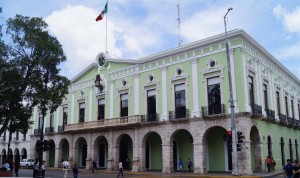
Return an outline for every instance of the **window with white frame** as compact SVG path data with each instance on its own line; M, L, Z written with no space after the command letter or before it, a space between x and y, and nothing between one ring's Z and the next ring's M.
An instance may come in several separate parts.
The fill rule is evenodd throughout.
M156 116L156 90L154 89L150 90L147 90L147 109L148 121L155 121L157 119Z
M54 113L51 113L50 116L50 128L53 128L54 126Z
M212 77L207 79L207 86L208 104L208 109L209 115L218 114L222 113L221 112L221 98L220 81L220 77Z
M105 117L105 100L103 97L102 99L98 99L98 120L104 119Z
M277 107L277 111L278 117L281 113L280 100L280 95L279 91L276 91L276 101Z
M185 118L186 116L186 97L185 84L183 83L181 84L179 84L174 86L175 90L175 117L178 118Z
M85 120L85 103L79 103L79 122L84 122Z
M248 83L249 97L250 106L251 106L255 104L254 89L253 77L252 76L248 76Z
M286 116L288 119L289 115L288 102L288 98L289 97L285 96L285 104Z
M294 111L294 99L292 97L291 102L291 115L293 119L295 118Z
M68 118L68 108L66 107L64 108L63 109L63 127L67 124Z
M128 116L128 93L124 94L121 94L120 97L120 117Z
M263 84L263 91L264 105L265 110L269 109L268 108L268 93L267 84Z

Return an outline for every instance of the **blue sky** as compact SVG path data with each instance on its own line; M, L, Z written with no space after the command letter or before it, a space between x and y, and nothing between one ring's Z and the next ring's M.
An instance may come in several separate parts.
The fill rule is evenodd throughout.
M228 30L239 29L243 29L248 33L274 56L296 76L300 78L300 0L266 0L262 1L250 0L180 0L181 11L181 34L182 44L184 44L205 38L218 34L224 33L223 17L227 11L228 7L234 7L228 16ZM62 74L71 79L92 62L94 62L98 53L105 51L105 21L95 22L95 18L101 13L107 0L1 0L0 5L4 11L0 15L0 22L4 25L4 21L18 14L33 17L43 17L48 24L50 33L59 39L67 56L67 62L62 65ZM108 6L108 51L115 56L127 59L136 59L178 46L177 9L178 0L110 0Z

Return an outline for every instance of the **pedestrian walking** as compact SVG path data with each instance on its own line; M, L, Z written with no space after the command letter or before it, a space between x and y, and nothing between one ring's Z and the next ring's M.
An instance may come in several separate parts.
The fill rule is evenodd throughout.
M15 162L15 170L14 168L16 177L18 177L19 174L18 174L20 166L20 161L17 159Z
M292 159L287 159L287 163L284 167L284 178L292 178L293 174L294 165L293 167L291 160Z
M10 171L10 166L7 160L6 160L4 164L2 166L3 171Z
M92 172L93 174L95 169L96 169L98 173L97 163L95 159L92 163Z
M68 169L69 165L68 161L64 160L66 161L63 161L62 165L64 173L64 178L66 178L68 174Z
M293 178L300 178L300 164L298 160L297 159L297 164L294 166L293 171Z
M272 156L271 159L271 171L274 172L275 170L276 162L273 158Z
M123 172L123 165L121 161L119 163L119 172L117 177L119 177L121 174L123 178L124 177Z
M33 177L35 178L37 173L38 167L38 160L36 159L33 165Z
M181 158L180 157L179 165L179 169L182 170L183 168L183 162Z
M41 167L42 171L42 177L45 177L45 172L46 168L45 165L45 161L43 159L43 163Z
M189 171L190 172L191 172L192 164L191 160L189 159L191 158L188 158L188 162L187 163Z
M78 178L78 168L76 162L73 167L73 178Z
M270 156L267 156L265 160L265 164L266 162L268 172L271 172L271 160Z

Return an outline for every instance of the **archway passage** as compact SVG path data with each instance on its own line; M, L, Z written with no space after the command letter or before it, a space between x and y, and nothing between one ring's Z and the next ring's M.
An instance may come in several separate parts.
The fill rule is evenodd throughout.
M54 167L55 163L55 144L53 140L50 140L49 142L50 146L49 155L49 160L48 158L49 162L48 164L49 166L50 167Z
M162 142L161 138L158 133L152 132L147 137L145 151L145 156L146 160L145 165L147 170L151 170L160 171L162 170Z
M250 137L251 143L250 148L251 146L251 163L252 171L254 172L258 172L263 171L262 161L261 154L261 148L259 132L256 126L253 126L250 131ZM272 154L271 140L271 136L268 141L269 142L268 145L268 154Z
M208 162L206 162L207 166L207 170L210 172L221 172L228 171L232 170L232 153L227 148L227 130L221 127L217 126L209 129L205 135L205 143L207 143L207 158Z
M15 157L14 160L14 161L18 161L16 160L20 161L20 154L19 149L16 148L14 152Z
M24 147L21 152L21 159L26 159L27 157L27 151Z
M177 170L184 171L188 171L187 163L189 158L191 161L193 166L194 159L193 161L193 138L189 131L185 130L181 129L183 130L179 130L175 131L171 137L171 142L173 145L173 167L176 172ZM183 168L181 169L179 169L179 161L182 160L183 164Z
M68 160L69 156L69 142L65 139L63 139L60 143L60 147L61 155L60 153L61 159L61 163L66 160Z
M76 144L76 148L78 151L78 156L77 160L79 164L80 167L86 167L87 150L87 143L85 139L83 138L79 138Z
M7 158L5 157L7 157L6 154L6 150L4 148L2 151L2 164L4 164Z
M98 138L97 139L95 142L94 146L94 150L96 150L96 160L98 160L98 164L99 168L106 168L107 166L108 150L108 143L106 138L102 136Z
M9 148L8 155L8 157L6 157L10 160L13 160L13 153L11 148Z
M132 168L133 150L133 146L132 148L133 143L132 140L129 135L125 134L126 135L122 135L121 137L119 149L119 159L123 164L124 169L127 170L131 170Z

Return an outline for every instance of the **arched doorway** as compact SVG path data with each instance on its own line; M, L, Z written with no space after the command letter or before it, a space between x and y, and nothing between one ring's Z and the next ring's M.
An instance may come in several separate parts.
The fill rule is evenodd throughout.
M26 159L27 157L27 151L24 147L21 152L21 159Z
M13 160L13 153L11 148L9 148L8 155L7 159L8 157L9 161L10 159Z
M14 152L15 158L15 160L13 161L15 161L19 160L20 162L20 156L19 149L17 147Z
M147 170L151 170L160 171L162 170L162 140L159 134L155 132L147 133L143 140L143 144L145 145L145 166Z
M129 170L133 169L132 168L133 150L133 144L132 140L129 135L125 134L119 137L119 162L120 160L123 164L124 169Z
M85 139L81 137L81 138L78 139L76 143L76 150L78 151L76 155L78 155L77 160L78 163L80 167L86 167L87 150L87 143Z
M194 165L194 159L193 152L194 154L193 142L193 138L189 131L182 129L181 129L174 132L171 137L171 144L173 144L173 165L174 170L179 170L178 164L180 159L182 160L184 166L182 170L180 171L188 171L187 163L189 158L192 162L192 165Z
M107 139L103 136L101 136L97 138L94 145L95 159L96 160L98 160L98 166L101 168L106 168L107 166L108 150L108 144Z
M284 144L284 140L282 136L280 139L281 156L282 164L283 167L285 164L285 155Z
M273 157L272 146L272 141L271 136L269 136L267 137L267 141L268 155L269 157Z
M292 162L294 162L293 155L293 146L292 141L293 140L289 139L289 148L290 158Z
M205 143L206 147L206 151L204 154L207 156L203 158L206 160L204 164L208 165L207 166L207 171L210 172L222 172L232 170L232 156L230 151L228 151L227 146L227 130L222 127L218 126L216 126L207 130L203 138L203 143Z
M60 162L61 163L57 165L59 165L64 161L69 159L69 149L70 149L68 140L67 139L63 139L60 141L59 148L60 153L58 159Z
M49 166L50 167L54 167L55 163L55 144L53 140L49 140L50 148L49 152L48 150L49 154L49 160L48 158L49 162L48 164Z
M295 147L296 155L296 159L299 160L298 150L298 146L297 139L295 139Z
M256 126L253 126L250 131L250 138L251 144L250 142L251 156L251 167L253 172L258 172L263 171L262 161L261 156L261 148L260 137L259 132ZM270 146L270 153L272 149L271 148L271 143ZM269 150L269 147L268 148Z
M7 158L6 154L6 150L4 148L2 151L2 164L4 164Z

